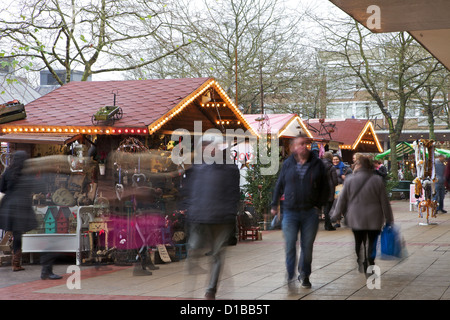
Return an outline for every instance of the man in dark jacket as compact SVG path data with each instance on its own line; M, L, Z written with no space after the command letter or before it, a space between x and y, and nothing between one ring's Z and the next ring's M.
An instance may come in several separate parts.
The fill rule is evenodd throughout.
M326 171L323 162L312 153L307 147L311 140L305 135L301 135L294 138L291 142L290 148L292 154L287 158L283 164L274 192L271 211L273 215L277 214L279 199L284 193L282 229L284 234L286 245L286 265L288 276L288 284L292 289L295 273L296 256L297 252L296 245L299 231L301 235L300 243L301 252L298 264L299 280L303 288L310 288L311 284L309 278L311 271L313 245L318 229L319 221L318 210L327 203L329 192L329 186Z
M186 187L187 191L187 213L186 218L189 226L188 255L188 271L195 274L201 268L197 266L198 259L207 252L212 259L212 264L209 284L205 295L206 299L215 299L220 272L223 266L225 249L230 237L235 229L240 195L240 189L239 185L240 175L238 167L234 164L218 163L208 164L204 162L200 164L195 164L188 170ZM210 142L203 136L202 151L207 147L211 150ZM213 148L213 152L221 152L219 143Z
M332 231L337 229L331 224L330 215L330 211L333 205L335 198L335 189L338 184L338 180L337 171L332 162L333 156L331 152L325 152L322 160L324 164L328 179L329 187L330 190L328 200L326 204L323 208L323 213L325 217L325 221L324 226L325 230Z

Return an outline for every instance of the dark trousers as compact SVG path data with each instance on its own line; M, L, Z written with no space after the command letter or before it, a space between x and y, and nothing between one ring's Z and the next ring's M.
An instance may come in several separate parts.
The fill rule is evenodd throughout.
M13 231L12 233L13 237L13 241L12 246L13 252L17 252L21 251L22 247L22 232L20 231Z
M328 201L323 207L323 212L325 220L325 228L330 227L332 226L330 218L330 212L333 205L334 201Z
M215 293L217 290L220 275L225 261L225 250L229 242L230 236L232 232L235 228L235 224L213 224L191 223L188 244L188 270L195 274L196 270L194 270L198 265L200 258L205 255L205 252L209 252L212 260L210 272L210 278L207 290L208 291Z
M354 235L355 241L355 250L357 257L357 261L360 267L360 271L363 271L362 267L364 268L364 272L366 272L367 266L375 264L376 250L377 240L381 230L352 230Z

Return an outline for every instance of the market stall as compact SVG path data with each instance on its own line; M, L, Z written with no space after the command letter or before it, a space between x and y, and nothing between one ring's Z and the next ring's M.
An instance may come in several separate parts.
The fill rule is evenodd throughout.
M372 121L361 119L309 119L304 122L315 138L320 137L339 142L339 151L344 162L351 164L353 155L358 152L361 153L377 153L384 152L376 133Z
M85 82L71 82L36 100L25 106L27 118L0 124L0 141L8 145L8 154L18 150L27 150L35 164L35 175L46 171L46 189L34 195L35 206L40 222L39 227L23 237L23 252L77 252L77 263L98 261L108 259L125 263L136 256L135 251L141 254L148 249L163 244L171 244L174 249L183 241L182 228L182 210L179 196L183 183L185 165L181 163L172 161L172 148L182 140L174 141L172 135L177 130L182 129L193 138L209 130L217 130L223 133L228 129L241 129L255 134L245 118L217 82L212 78Z

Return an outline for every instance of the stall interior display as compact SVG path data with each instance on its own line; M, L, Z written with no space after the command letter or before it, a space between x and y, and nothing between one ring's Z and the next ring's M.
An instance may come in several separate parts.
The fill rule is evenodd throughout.
M163 137L150 142L164 143L162 149L151 149L146 146L150 139L145 139L146 144L136 137L127 137L118 143L118 147L100 151L93 157L90 153L92 146L105 148L102 140L89 144L81 144L77 142L64 146L34 146L32 153L35 157L29 159L31 166L30 173L36 176L39 182L32 199L38 222L37 228L27 232L24 242L25 252L41 252L42 244L56 239L70 243L60 245L48 250L65 252L77 252L77 262L88 264L105 262L120 265L151 260L162 262L175 261L186 256L186 238L184 222L184 210L179 208L179 195L183 185L183 168L172 162L170 149L175 144ZM100 165L105 165L106 169L103 175L100 171ZM47 155L53 150L57 155Z
M85 147L77 143L74 147L78 154L70 155L58 155L29 159L31 173L36 177L36 187L32 196L33 203L37 215L38 223L37 228L27 233L30 234L76 233L76 212L78 207L92 205L95 201L97 189L97 184L94 178L95 174L95 167L94 162L84 156L83 151Z
M83 262L95 262L113 260L116 265L127 265L139 261L149 261L150 254L157 252L157 256L161 256L160 250L168 250L173 253L171 261L176 259L175 251L179 251L181 257L185 256L184 212L177 209L178 194L183 179L178 167L171 160L171 152L167 150L161 150L149 149L142 141L135 137L127 137L119 142L117 147L112 151L99 150L96 159L103 158L106 166L105 174L99 176L97 192L97 197L94 202L94 213L88 227L90 254Z

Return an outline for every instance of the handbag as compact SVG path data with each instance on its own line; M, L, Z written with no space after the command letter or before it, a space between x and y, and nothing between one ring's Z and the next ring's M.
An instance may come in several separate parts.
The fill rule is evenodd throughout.
M381 258L384 259L401 258L403 255L403 250L404 246L402 237L401 237L399 228L397 226L386 224L383 228L381 232L380 240Z

